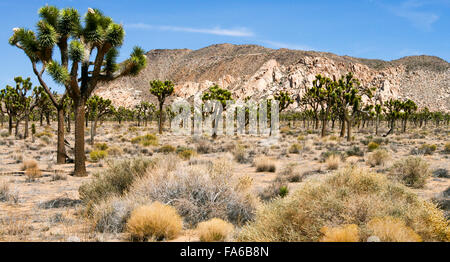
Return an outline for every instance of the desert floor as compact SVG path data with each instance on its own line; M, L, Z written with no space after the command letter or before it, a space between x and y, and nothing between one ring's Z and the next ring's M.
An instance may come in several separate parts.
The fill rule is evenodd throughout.
M124 235L101 234L94 231L82 214L83 210L79 200L78 189L81 184L89 180L94 173L102 169L110 160L155 155L162 145L182 146L197 149L198 141L190 137L174 137L168 132L162 135L157 135L160 145L144 147L130 142L132 138L149 133L156 134L156 123L152 123L151 127L137 127L135 123L115 123L105 122L98 127L95 143L104 143L117 149L118 153L98 162L90 162L89 153L93 148L89 143L89 127L86 131L87 168L90 176L81 178L70 176L73 164L56 165L56 122L49 127L36 125L38 135L47 132L51 134L19 141L12 136L7 136L6 124L1 130L0 145L0 182L9 183L10 189L17 197L17 202L5 201L0 203L0 241L121 241L126 240ZM354 128L354 142L349 142L338 137L338 126L333 130L334 134L321 139L317 131L306 130L299 121L295 126L282 123L280 138L276 141L254 136L229 137L221 136L214 140L210 138L203 138L204 146L208 147L208 153L198 153L192 158L199 159L214 159L231 153L237 143L249 150L251 159L264 156L274 162L277 172L257 172L252 160L242 163L235 162L234 172L238 174L247 174L254 179L254 189L255 195L270 186L281 170L294 162L300 170L304 181L314 177L325 176L331 173L324 160L325 152L334 151L345 152L358 146L364 156L349 156L341 166L351 164L364 166L378 172L385 172L397 160L410 155L412 151L424 144L435 144L438 148L432 155L421 155L430 165L431 172L439 169L450 170L450 155L443 152L444 145L449 139L449 127L436 128L432 127L417 129L410 127L405 134L390 135L381 146L390 153L390 158L384 166L372 168L366 162L368 154L367 141L377 137L373 134L374 127L360 129ZM442 192L450 188L450 178L433 176L429 178L424 188L413 190L420 196L426 199L442 198ZM32 182L28 181L22 169L22 162L28 159L33 159L37 161L43 176ZM187 229L176 241L197 241L196 233ZM302 149L297 153L290 153L291 144L299 144ZM73 134L66 134L67 141L73 146L74 141ZM289 191L293 191L302 182L289 184ZM387 128L381 128L380 133L386 133ZM71 149L67 152L72 155Z

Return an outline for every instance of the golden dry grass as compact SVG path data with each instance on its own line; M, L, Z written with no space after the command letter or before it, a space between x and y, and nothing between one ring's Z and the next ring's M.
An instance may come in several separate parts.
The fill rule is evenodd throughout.
M127 231L130 235L132 239L142 241L151 239L158 240L169 240L174 238L179 234L182 229L182 219L173 207L165 205L159 202L155 202L150 205L141 206L133 210L129 219L127 222Z
M381 241L386 242L421 242L422 238L409 227L407 227L403 221L397 218L389 217L385 217L383 218L375 218L368 222L367 227L374 235L379 237Z
M337 170L339 167L341 163L341 159L340 156L336 155L330 155L326 160L325 162L328 170Z
M276 171L276 165L275 161L274 161L269 158L265 157L261 157L256 159L255 158L254 165L256 168L257 173L258 172L272 172L272 173Z
M373 167L377 166L384 165L389 158L390 156L388 152L386 150L382 149L378 149L373 152L374 153L369 154L367 161L368 164Z
M321 233L325 234L324 235L320 240L320 242L359 242L359 230L358 226L354 224L349 224L351 225L347 225L339 227L333 227L331 228L326 226L321 229Z
M22 163L22 167L21 167L23 171L24 171L28 169L34 169L38 168L38 162L36 160L32 159L24 159Z
M36 167L30 167L25 170L25 176L27 177L27 181L34 181L39 178L42 177L42 173L40 169Z
M197 227L197 232L199 236L201 242L223 242L229 239L234 230L234 226L230 223L218 218L214 218L207 221L199 223Z

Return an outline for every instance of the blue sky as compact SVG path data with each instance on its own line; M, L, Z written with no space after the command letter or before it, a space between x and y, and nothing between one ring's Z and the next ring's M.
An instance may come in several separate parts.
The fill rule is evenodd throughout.
M450 62L450 0L342 0L290 1L286 0L270 1L263 0L193 1L158 1L130 0L126 1L106 0L51 0L44 1L38 0L1 0L0 5L0 48L1 56L0 85L12 84L14 76L30 76L37 85L37 80L33 75L30 63L22 52L7 43L14 27L34 28L38 19L37 10L46 3L60 7L75 7L84 15L88 7L99 8L107 15L125 26L126 36L121 52L120 60L126 59L134 45L141 45L145 50L181 48L197 49L216 43L257 44L272 48L283 48L324 51L342 55L389 60L396 59L404 56L424 54L438 56ZM56 90L62 90L53 83L52 87Z

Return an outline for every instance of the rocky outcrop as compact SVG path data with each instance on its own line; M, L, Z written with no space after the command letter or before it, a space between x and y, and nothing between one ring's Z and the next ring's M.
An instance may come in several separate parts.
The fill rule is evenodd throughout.
M95 93L112 100L113 104L131 107L143 100L154 101L149 92L149 81L156 79L175 81L175 92L178 97L189 98L215 84L231 90L236 99L248 97L256 98L269 97L279 90L287 90L298 98L302 96L306 88L311 86L313 80L318 73L333 78L338 78L348 72L353 72L363 85L376 88L379 96L384 100L391 98L410 98L417 102L420 108L426 106L433 110L439 110L450 111L450 64L437 57L424 56L408 57L392 61L370 60L311 51L300 51L284 49L275 50L254 45L239 45L224 44L214 45L194 51L186 49L170 50L153 50L147 53L148 67L136 77L125 77L104 85L100 84ZM293 108L299 105L294 103Z

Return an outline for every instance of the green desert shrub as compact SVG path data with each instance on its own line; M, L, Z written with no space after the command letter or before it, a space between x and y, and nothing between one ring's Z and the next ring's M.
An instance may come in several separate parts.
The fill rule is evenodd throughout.
M156 146L159 144L158 139L154 134L147 134L147 135L135 137L136 138L131 139L131 143L135 144L139 144L143 146Z
M448 143L445 143L444 148L444 153L450 154L450 142L446 142Z
M289 153L294 154L299 154L302 149L302 146L298 144L292 144L289 149Z
M96 143L94 146L94 147L96 150L105 151L109 148L107 144L108 143Z
M92 180L81 185L79 191L80 199L86 204L91 203L97 203L110 197L115 196L122 196L129 188L136 178L142 177L145 173L146 169L153 163L150 159L138 158L130 160L124 160L113 162L107 162L107 168L103 171L94 174Z
M100 160L105 159L108 155L107 151L101 150L94 150L89 153L90 159L94 162L98 162Z
M431 144L424 144L419 147L418 152L420 154L427 155L431 155L436 151L437 147L435 144L429 145Z
M262 205L258 209L255 219L242 228L237 240L242 241L271 242L310 242L320 241L324 236L323 227L342 227L355 224L359 229L359 240L364 241L374 234L368 223L377 218L393 217L415 232L424 241L449 241L450 233L449 222L444 216L443 211L438 209L436 205L421 198L404 186L387 178L384 174L371 173L364 169L352 167L341 170L326 178L320 178L306 182L296 191L283 198L278 198Z
M182 159L184 160L188 160L195 155L196 155L196 153L193 149L184 147L178 147L176 150L177 155Z
M166 154L175 152L176 148L170 145L165 145L161 147L160 147L158 151L158 152Z
M415 188L422 188L425 184L427 178L431 177L431 172L429 168L429 164L426 161L419 157L408 157L398 161L394 163L390 170L390 176L408 186Z
M379 144L375 142L374 143L373 141L368 144L368 149L370 152L375 150L379 148Z

